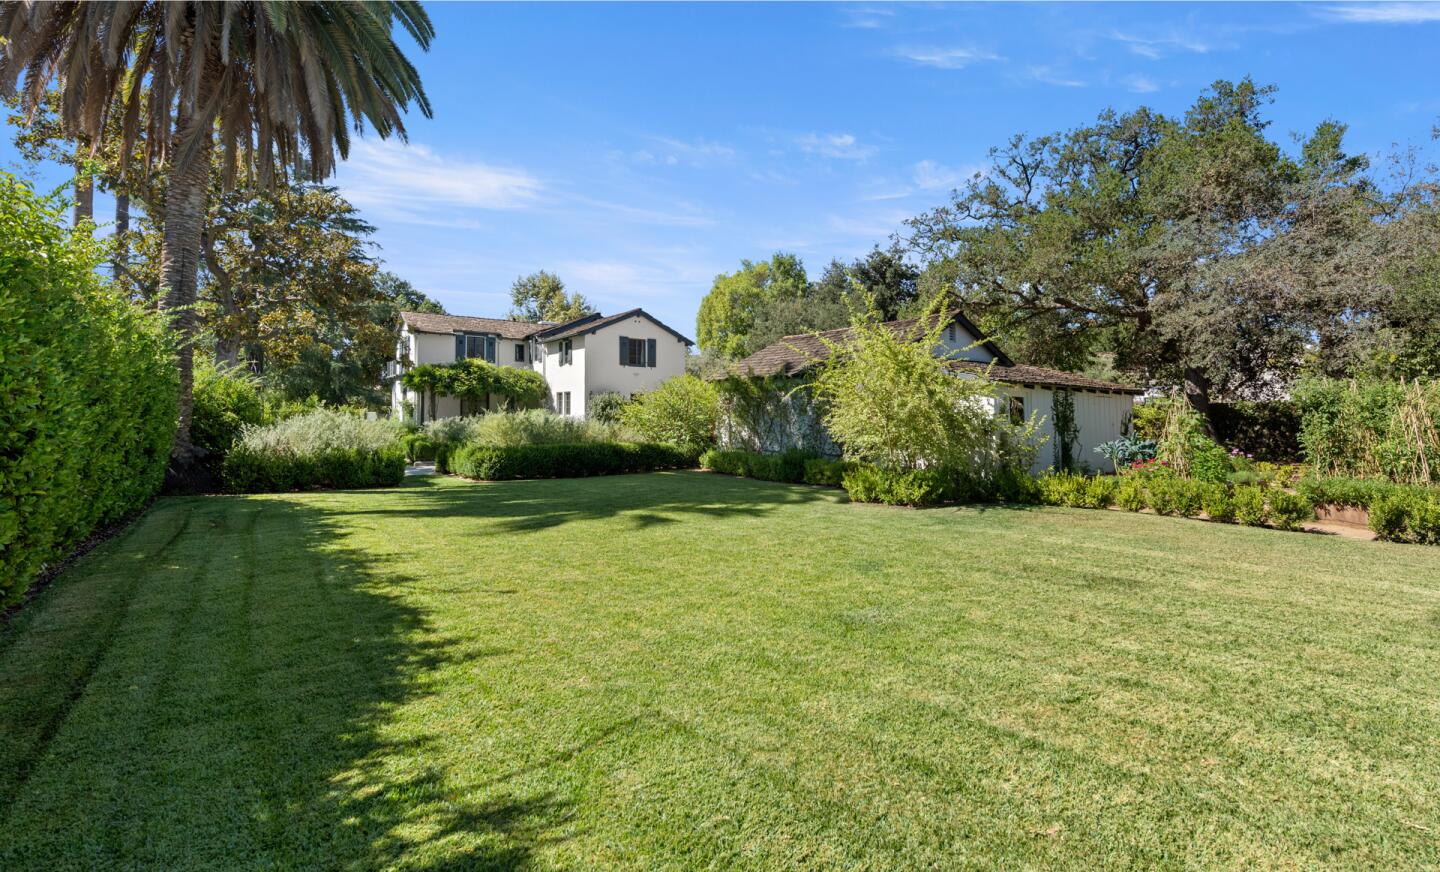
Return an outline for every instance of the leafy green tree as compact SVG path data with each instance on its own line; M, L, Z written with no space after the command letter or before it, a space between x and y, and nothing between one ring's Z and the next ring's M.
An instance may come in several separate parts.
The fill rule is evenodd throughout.
M815 296L821 299L847 300L858 292L874 306L883 320L896 320L918 311L920 271L905 260L903 251L896 247L886 250L877 246L868 254L847 265L838 260L832 260L818 281Z
M845 457L899 472L939 467L990 473L1002 467L1028 471L1035 450L1033 426L1015 427L992 411L993 384L982 376L959 376L950 370L947 359L934 356L949 318L931 318L923 335L903 335L883 326L876 311L859 317L844 340L826 342L832 352L817 368L812 387L831 437L843 447ZM947 314L939 302L930 312Z
M179 335L180 417L173 454L176 463L187 468L193 458L190 437L198 271L211 175L211 154L219 148L226 186L251 173L266 187L289 169L318 181L333 172L336 154L348 154L350 127L368 121L381 137L404 134L402 114L413 101L427 116L431 112L416 71L393 40L391 26L397 22L425 49L434 31L419 3L408 0L360 4L212 2L101 4L5 2L0 8L0 94L19 93L27 110L39 106L52 77L62 80L58 113L65 135L81 142L100 142L107 134L108 107L120 106L120 153L125 156L143 136L146 164L164 166L163 241L160 265L164 307Z
M598 311L584 296L577 292L566 294L564 282L555 274L542 270L516 279L511 288L512 304L511 317L518 320L537 322L546 321L561 323L591 314Z
M669 443L698 451L714 445L719 412L719 396L713 383L687 374L669 379L654 390L636 396L620 410L621 421L625 427L645 441Z
M709 293L702 299L697 317L697 341L701 349L710 350L732 359L744 357L773 340L786 333L802 331L788 329L800 320L812 292L801 259L793 255L778 252L765 262L742 261L738 272L717 276ZM757 327L766 327L763 335L757 333ZM781 313L770 311L784 307Z
M956 192L950 204L911 221L916 249L927 259L928 291L952 293L994 333L1026 350L1029 363L1082 367L1096 351L1112 352L1116 366L1155 382L1181 385L1195 409L1206 414L1211 395L1255 392L1297 369L1318 314L1333 295L1316 277L1323 242L1334 238L1333 205L1361 200L1363 163L1344 155L1338 144L1344 128L1323 123L1295 158L1270 141L1261 111L1272 91L1248 81L1215 83L1182 118L1172 119L1145 108L1122 114L1107 110L1089 127L1032 139L1018 136L993 153L992 171Z

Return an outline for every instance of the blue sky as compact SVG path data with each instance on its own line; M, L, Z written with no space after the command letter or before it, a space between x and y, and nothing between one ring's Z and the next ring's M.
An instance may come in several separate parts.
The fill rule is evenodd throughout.
M955 183L984 165L987 150L1018 132L1038 134L1083 124L1107 106L1181 112L1213 79L1249 76L1280 89L1269 113L1278 137L1308 130L1327 117L1351 124L1350 148L1381 155L1395 144L1425 146L1440 115L1440 7L1414 4L796 5L481 5L430 4L438 35L430 52L416 58L434 107L434 119L411 118L409 146L365 136L337 175L338 184L374 224L386 265L460 314L503 315L514 277L544 267L610 312L639 305L691 336L698 303L716 274L779 250L796 252L815 276L832 257L853 258L898 230L904 219L941 203ZM42 170L38 180L58 185L61 175ZM0 163L13 164L14 150L0 146Z

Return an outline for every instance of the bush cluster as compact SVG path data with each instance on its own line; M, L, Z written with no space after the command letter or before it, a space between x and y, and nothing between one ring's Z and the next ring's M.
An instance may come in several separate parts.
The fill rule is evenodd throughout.
M455 450L448 461L452 471L464 477L486 480L580 477L644 472L656 470L689 468L696 462L694 453L668 444L600 442L506 446L489 445L471 442Z
M1315 516L1311 500L1307 495L1245 485L1237 486L1164 475L1090 478L1064 473L1042 476L1038 482L1040 501L1046 504L1082 508L1106 508L1113 506L1137 512L1148 508L1157 514L1184 517L1206 516L1212 521L1260 526L1269 523L1281 529L1296 529Z
M1316 475L1362 478L1382 477L1406 484L1429 484L1440 472L1440 381L1420 380L1410 382L1313 379L1300 382L1294 388L1295 402L1301 413L1300 442L1308 464Z
M1329 477L1302 479L1296 488L1314 503L1364 508L1368 511L1370 528L1381 540L1425 544L1440 544L1440 489L1432 486L1402 485L1383 479L1355 479Z
M856 462L815 457L805 460L803 481L808 484L832 487L842 487L845 474L858 466Z
M17 601L44 566L64 556L100 526L112 523L142 508L162 485L177 422L178 375L163 320L118 292L94 270L104 254L87 234L72 234L64 228L57 205L36 197L28 185L0 172L0 398L0 606Z
M642 441L680 445L698 452L715 444L715 436L719 414L719 396L714 385L693 375L685 374L668 380L652 391L637 395L619 409L619 417L626 430Z
M917 507L923 507L954 503L999 502L1033 504L1040 502L1039 482L1034 477L1010 468L1001 468L988 478L979 478L969 469L940 468L907 470L890 470L867 464L853 463L843 473L842 485L851 498L858 501Z
M793 450L777 454L769 454L745 451L712 449L700 456L700 467L719 473L786 483L801 483L806 481L806 469L808 463L818 460L814 454L801 450Z
M226 490L241 493L300 490L315 488L357 488L399 485L405 476L406 451L398 431L390 422L368 420L356 414L336 410L320 409L267 426L246 428L225 459L222 474Z

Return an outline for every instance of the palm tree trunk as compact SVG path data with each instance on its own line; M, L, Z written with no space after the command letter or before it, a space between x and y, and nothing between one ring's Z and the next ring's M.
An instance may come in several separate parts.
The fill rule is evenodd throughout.
M78 227L82 221L88 221L93 223L94 182L90 175L77 175L75 182L75 200L73 208L73 226Z
M189 436L193 407L193 357L198 321L195 309L202 230L206 218L213 133L206 128L191 161L170 173L165 200L165 217L161 258L161 277L163 288L161 308L171 314L171 329L176 334L179 372L179 423L171 453L172 469L182 472L192 466L196 453ZM188 119L180 123L177 138L183 140L195 121ZM203 123L208 129L210 122L207 118Z

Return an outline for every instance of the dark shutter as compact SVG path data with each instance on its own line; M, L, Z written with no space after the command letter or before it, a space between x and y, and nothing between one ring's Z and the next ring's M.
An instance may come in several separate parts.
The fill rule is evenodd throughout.
M656 366L657 341L652 338L646 340L646 348L647 366L652 368Z
M493 364L497 362L496 347L496 338L493 334L485 337L485 360Z
M629 365L628 353L629 349L629 338L622 335L619 339L619 365L624 366Z
M455 341L455 357L456 361L465 359L465 346L466 338L464 334L456 334Z

